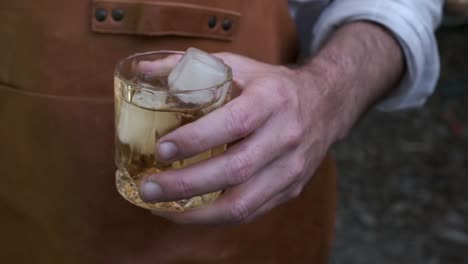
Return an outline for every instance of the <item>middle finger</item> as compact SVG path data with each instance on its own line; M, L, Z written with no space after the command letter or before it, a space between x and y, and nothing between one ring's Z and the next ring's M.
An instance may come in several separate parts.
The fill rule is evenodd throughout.
M140 189L140 195L144 201L156 202L171 201L188 198L229 188L247 181L257 172L270 162L283 153L287 152L292 146L288 144L281 144L282 133L273 133L270 131L280 131L281 122L276 122L270 121L253 134L228 149L225 153L208 160L197 163L181 169L168 171L152 175L145 178Z

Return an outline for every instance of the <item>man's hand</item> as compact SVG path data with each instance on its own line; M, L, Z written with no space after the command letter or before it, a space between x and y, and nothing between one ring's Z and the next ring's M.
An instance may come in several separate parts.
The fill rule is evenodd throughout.
M220 145L237 142L223 154L179 170L169 171L147 177L141 187L140 192L144 201L159 202L182 199L220 190L226 190L215 202L205 207L180 213L154 212L159 215L180 223L207 224L233 224L249 222L279 205L299 195L328 151L331 145L344 136L359 117L370 105L398 81L403 67L401 51L397 43L384 29L369 23L353 23L338 30L320 53L305 66L295 69L265 64L243 57L226 53L216 54L232 67L236 85L241 88L241 94L223 107L194 122L180 128L161 138L157 146L160 158L171 161L187 158Z
M158 144L160 157L164 157L168 160L177 160L186 158L223 144L241 140L228 149L224 154L183 169L161 173L147 178L145 185L151 182L158 184L160 188L143 186L141 192L144 199L152 201L167 201L190 197L220 190L226 190L221 197L208 207L183 213L164 214L174 221L188 223L233 223L248 222L278 205L298 195L326 153L330 143L325 124L320 124L320 109L316 109L319 105L318 84L306 89L300 73L284 67L268 65L240 56L229 54L218 54L225 62L233 68L236 84L242 88L241 95L222 107L197 121L180 128L162 138ZM160 192L146 192L150 189Z

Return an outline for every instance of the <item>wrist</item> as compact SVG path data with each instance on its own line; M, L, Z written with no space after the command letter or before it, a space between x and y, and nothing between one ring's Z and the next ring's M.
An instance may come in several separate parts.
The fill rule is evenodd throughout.
M351 126L353 118L350 112L352 96L353 96L350 90L343 86L343 75L343 71L337 67L333 61L317 56L305 67L296 69L297 79L301 81L306 94L307 105L313 108L305 109L310 112L313 119L313 126L320 129L322 139L329 147L346 136Z
M398 43L388 31L379 25L369 22L355 22L344 25L336 30L322 49L308 64L301 68L304 78L315 79L316 85L313 89L319 89L321 111L323 115L327 119L332 144L344 138L359 118L381 98L397 86L404 69L403 53Z

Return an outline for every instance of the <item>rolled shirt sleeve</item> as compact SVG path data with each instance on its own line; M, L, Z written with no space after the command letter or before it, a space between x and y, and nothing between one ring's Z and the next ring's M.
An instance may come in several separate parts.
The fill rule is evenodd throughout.
M406 60L406 72L404 78L396 89L379 103L378 108L385 111L390 111L421 106L433 92L439 78L440 64L437 42L435 38L434 31L440 23L442 15L443 0L335 0L326 8L315 25L313 31L312 52L317 51L328 36L336 27L344 23L360 20L366 20L376 22L388 28L399 42L403 50Z

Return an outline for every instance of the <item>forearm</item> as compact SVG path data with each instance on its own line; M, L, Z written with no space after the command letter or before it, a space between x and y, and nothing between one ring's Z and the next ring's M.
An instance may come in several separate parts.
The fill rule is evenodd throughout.
M389 29L402 48L405 59L406 70L399 85L376 105L379 110L390 111L422 106L434 90L439 76L440 66L437 43L434 32L442 17L442 10L443 0L350 0L334 0L324 11L314 27L313 36L312 52L316 53L319 48L323 46L324 40L328 38L334 29L344 24L356 21L371 21Z
M330 137L331 144L345 136L360 116L380 98L397 86L402 77L404 70L404 59L402 50L399 44L387 30L376 24L369 22L355 22L341 26L336 30L317 55L306 65L299 70L305 81L305 89L317 89L321 92L316 94L324 103L324 108L320 109L326 117L329 131L333 131ZM314 79L319 78L318 82Z

